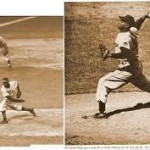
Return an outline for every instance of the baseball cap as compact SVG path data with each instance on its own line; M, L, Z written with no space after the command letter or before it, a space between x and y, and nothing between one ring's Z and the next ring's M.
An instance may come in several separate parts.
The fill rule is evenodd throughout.
M135 18L130 15L125 15L127 16L119 16L119 17L123 22L127 22L130 26L134 26L135 22L134 19Z
M3 78L2 81L3 83L8 82L9 82L9 79L7 78Z

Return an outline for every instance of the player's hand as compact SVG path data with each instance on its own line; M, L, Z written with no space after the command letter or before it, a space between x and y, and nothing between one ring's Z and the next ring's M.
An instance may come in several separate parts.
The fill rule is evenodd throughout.
M21 96L21 91L18 91L16 95L17 98L20 98Z

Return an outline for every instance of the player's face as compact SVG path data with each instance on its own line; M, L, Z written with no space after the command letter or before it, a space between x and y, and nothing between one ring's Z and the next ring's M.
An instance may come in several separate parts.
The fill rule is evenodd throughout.
M118 24L118 29L121 31L127 31L129 27L129 24L126 22L124 22L120 20Z
M6 88L10 88L10 86L9 82L3 82L4 87Z

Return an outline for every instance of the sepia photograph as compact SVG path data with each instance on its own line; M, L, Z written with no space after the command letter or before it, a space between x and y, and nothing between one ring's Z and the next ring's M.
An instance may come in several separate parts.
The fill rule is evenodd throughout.
M150 2L127 2L65 2L64 6L65 40L65 145L122 145L149 144L150 134L150 119L149 115L150 111L150 64L149 60L150 44Z
M39 145L63 144L63 64L63 16L0 16L0 46L1 50L0 59L0 84L1 88L0 101L0 146L29 146L34 144Z

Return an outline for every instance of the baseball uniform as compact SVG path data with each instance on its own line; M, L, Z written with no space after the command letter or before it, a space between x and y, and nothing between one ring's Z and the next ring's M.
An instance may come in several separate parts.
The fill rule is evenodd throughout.
M9 82L10 86L9 88L4 88L6 87L2 86L1 91L4 98L4 99L0 104L0 111L6 111L7 106L9 106L9 107L14 109L17 110L22 110L22 106L21 105L16 103L16 102L11 101L6 98L8 96L12 96L10 97L16 98L16 95L18 91L17 86L18 88L18 82L16 81L11 81Z
M123 32L118 34L116 39L115 42L115 54L111 55L115 58L117 58L121 61L120 62L118 69L113 72L112 72L101 78L100 79L98 83L96 95L96 100L105 103L107 102L107 97L111 90L117 89L125 85L130 82L142 90L150 92L150 83L143 74L142 71L142 65L138 59L138 44L137 37L134 36L132 32L128 31L130 32Z
M2 50L2 52L4 56L4 60L8 63L8 67L11 68L11 64L10 59L8 53L9 49L6 42L3 37L0 37L0 47Z

